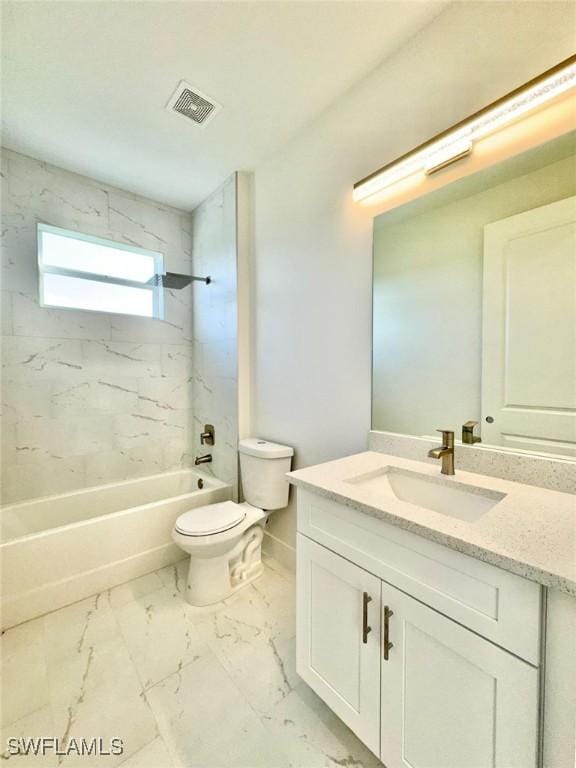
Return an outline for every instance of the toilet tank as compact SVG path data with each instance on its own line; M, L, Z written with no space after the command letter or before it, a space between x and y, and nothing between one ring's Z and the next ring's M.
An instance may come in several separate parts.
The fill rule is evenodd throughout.
M253 506L266 510L282 509L288 504L289 484L285 476L290 471L293 449L287 446L256 438L247 438L239 442L240 463L242 487L245 500Z

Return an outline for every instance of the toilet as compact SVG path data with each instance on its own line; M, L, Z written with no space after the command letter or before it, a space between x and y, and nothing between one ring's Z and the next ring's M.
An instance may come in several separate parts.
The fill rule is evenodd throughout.
M187 601L196 606L204 606L223 600L262 574L261 547L265 524L270 512L286 507L288 501L289 485L285 475L290 469L293 451L290 447L256 438L249 438L239 441L240 467L243 493L246 500L242 504L229 501L197 507L180 515L176 521L172 536L175 543L190 555L186 594Z

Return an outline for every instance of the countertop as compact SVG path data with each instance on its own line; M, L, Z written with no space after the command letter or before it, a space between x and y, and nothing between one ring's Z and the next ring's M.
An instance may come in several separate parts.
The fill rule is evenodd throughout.
M576 499L574 495L458 470L454 476L441 475L439 466L370 451L288 473L290 484L303 488L441 544L546 586L576 596ZM380 470L386 467L401 469L439 479L443 483L468 485L505 495L495 506L473 522L458 519L402 501L384 493L350 482L351 478Z

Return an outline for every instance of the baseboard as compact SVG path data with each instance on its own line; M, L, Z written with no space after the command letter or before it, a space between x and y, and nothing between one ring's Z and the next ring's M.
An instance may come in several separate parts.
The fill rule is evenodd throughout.
M1 625L3 630L76 602L176 562L182 559L182 551L176 544L169 543L123 560L114 562L93 570L78 574L57 582L45 584L30 591L10 596L3 596L1 603Z
M288 570L294 573L296 569L296 549L266 531L265 532L262 548L265 553L276 560Z

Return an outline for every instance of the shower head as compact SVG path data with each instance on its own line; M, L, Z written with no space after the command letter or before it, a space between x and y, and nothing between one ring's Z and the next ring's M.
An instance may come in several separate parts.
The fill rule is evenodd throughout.
M180 290L189 285L193 281L198 281L206 283L207 285L211 283L211 277L199 277L170 272L166 272L164 275L155 275L155 283L161 285L164 289Z
M165 274L160 276L161 285L165 288L178 290L182 289L190 284L192 280L192 276L168 272Z

